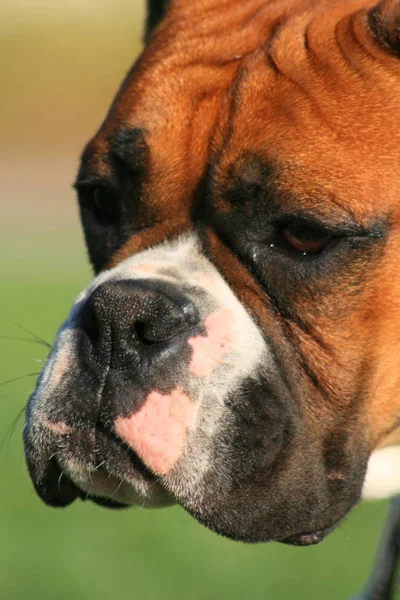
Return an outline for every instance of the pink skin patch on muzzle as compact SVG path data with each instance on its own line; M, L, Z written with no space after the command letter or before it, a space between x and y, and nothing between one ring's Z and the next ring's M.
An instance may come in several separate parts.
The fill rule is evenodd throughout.
M179 388L176 388L166 395L155 391L149 393L142 407L135 413L128 418L118 417L115 422L115 432L126 444L132 448L145 464L149 468L158 475L165 475L170 472L182 454L184 447L188 428L194 419L195 406L189 396ZM193 350L189 366L189 372L200 377L209 377L215 367L221 363L224 356L229 352L232 347L234 321L231 312L226 309L221 309L208 315L204 320L204 324L207 334L194 336L188 339L188 343Z
M176 388L170 394L164 394L154 391L149 394L140 410L127 418L118 417L115 422L115 432L122 440L132 448L145 464L149 468L156 474L165 475L171 470L181 455L183 450L188 427L194 416L194 405L190 398L180 389Z
M193 351L189 367L189 371L193 374L202 377L209 377L215 366L222 363L222 359L230 350L232 346L232 340L233 318L231 312L226 309L220 309L207 316L204 321L204 325L207 332L206 336L199 334L188 339L188 344L192 347Z

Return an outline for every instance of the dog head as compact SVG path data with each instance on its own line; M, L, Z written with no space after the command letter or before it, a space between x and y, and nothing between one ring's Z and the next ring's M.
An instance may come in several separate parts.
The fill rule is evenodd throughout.
M400 280L397 267L400 244L400 110L399 3L386 0L376 7L364 0L314 3L255 0L235 3L171 1L150 14L147 46L122 86L102 127L85 148L76 184L89 255L97 276L79 296L60 330L28 406L24 437L28 465L36 490L46 503L60 507L80 497L115 506L134 504L153 506L177 502L205 525L232 538L249 541L276 540L306 545L321 540L359 500L370 453L399 423Z

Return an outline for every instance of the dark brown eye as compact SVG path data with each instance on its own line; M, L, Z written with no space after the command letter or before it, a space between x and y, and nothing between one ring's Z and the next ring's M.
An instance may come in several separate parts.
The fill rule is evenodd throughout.
M320 253L325 247L332 237L329 233L317 227L310 225L293 223L283 227L278 233L272 245L288 250L295 251L304 255L315 255Z

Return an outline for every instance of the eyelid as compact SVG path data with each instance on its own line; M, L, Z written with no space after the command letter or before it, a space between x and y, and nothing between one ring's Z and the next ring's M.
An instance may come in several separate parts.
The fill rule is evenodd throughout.
M362 225L354 220L347 219L343 219L339 222L334 223L325 221L312 215L304 213L297 214L285 214L274 220L275 226L282 228L297 225L316 229L321 233L333 237L367 236L372 234Z
M283 229L292 233L292 235L302 237L311 237L324 238L333 237L335 234L323 227L299 221L294 221L283 225Z
M77 179L72 187L78 191L84 189L82 190L86 190L92 188L100 187L105 188L110 188L112 187L109 181L96 177L87 177L89 178Z

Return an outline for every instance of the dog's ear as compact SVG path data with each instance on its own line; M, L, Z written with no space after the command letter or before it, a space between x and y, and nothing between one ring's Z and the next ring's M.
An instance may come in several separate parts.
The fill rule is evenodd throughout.
M162 18L168 5L170 0L147 0L147 15L145 31L144 37L144 41L147 42L147 40L152 31L156 26Z
M387 52L400 58L400 0L382 0L377 5L368 11L368 26L376 42Z

